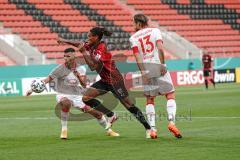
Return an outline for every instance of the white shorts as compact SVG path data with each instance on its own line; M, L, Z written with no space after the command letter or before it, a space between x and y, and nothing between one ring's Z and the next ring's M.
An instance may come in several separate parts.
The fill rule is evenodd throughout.
M80 95L73 95L61 94L57 94L56 97L57 103L60 103L63 98L65 98L69 99L72 103L72 105L73 107L82 109L86 106L85 105L82 100L82 96Z
M164 95L168 93L174 92L175 90L175 89L173 85L171 77L169 72L168 72L163 76L150 78L150 81L148 85L144 85L144 94L147 96L153 96Z

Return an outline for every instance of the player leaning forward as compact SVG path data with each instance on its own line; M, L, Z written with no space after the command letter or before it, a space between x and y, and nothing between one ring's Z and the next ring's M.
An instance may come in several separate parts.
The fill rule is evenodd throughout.
M72 45L78 47L90 69L94 72L94 70L100 75L101 79L90 86L84 94L83 97L83 102L87 105L98 110L105 110L106 116L110 113L114 116L114 113L109 112L105 106L95 98L99 97L98 96L106 94L108 92L112 92L114 96L118 99L127 110L134 115L139 122L143 125L146 130L146 134L153 138L155 135L155 131L151 129L151 126L149 125L140 109L130 100L129 95L124 83L124 80L120 72L116 66L114 60L112 60L112 55L107 49L106 43L102 39L103 36L110 36L111 32L108 31L104 28L98 27L94 27L89 31L88 36L87 42L74 42L62 39L61 42Z
M148 27L148 20L146 16L142 14L138 14L134 16L134 20L135 28L137 32L130 37L131 46L137 62L139 68L142 74L143 78L144 89L144 93L147 99L146 108L146 112L148 120L151 126L155 128L155 115L154 100L156 96L161 95L165 95L167 102L167 110L169 123L168 126L169 131L173 133L175 137L180 138L182 137L179 131L175 125L176 107L175 96L174 92L175 90L169 73L166 69L166 66L164 58L163 42L160 30L157 28L152 28Z
M42 81L46 84L50 82L54 82L54 89L57 93L56 98L57 102L61 107L61 126L62 126L60 138L65 139L67 138L67 123L69 114L69 110L71 106L81 110L84 112L88 113L95 117L103 128L106 129L107 135L112 136L119 136L119 134L111 130L105 117L102 113L89 107L82 102L82 95L85 90L86 84L86 68L79 63L75 55L75 51L73 48L69 48L64 51L64 59L65 63L58 66L50 73L48 77ZM26 95L28 96L32 94L33 90L29 90Z

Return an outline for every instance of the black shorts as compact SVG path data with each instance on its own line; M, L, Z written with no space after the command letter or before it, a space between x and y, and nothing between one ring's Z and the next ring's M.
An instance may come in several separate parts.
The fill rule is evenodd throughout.
M203 74L205 78L206 77L209 77L211 72L210 70L204 70Z
M109 84L105 82L104 82L101 80L98 81L91 85L91 87L99 90L106 91L106 92L111 91L116 98L120 99L120 100L125 98L129 95L127 90L125 86L123 81L119 81L118 83L114 84Z

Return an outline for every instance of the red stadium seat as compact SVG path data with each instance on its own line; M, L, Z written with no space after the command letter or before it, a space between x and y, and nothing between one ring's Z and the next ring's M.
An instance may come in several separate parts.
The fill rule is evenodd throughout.
M172 2L168 2L168 4L163 3L159 0L148 1L136 0L127 0L127 3L133 6L136 10L140 11L148 16L153 20L157 20L161 26L163 26L168 30L177 32L180 35L193 42L201 48L207 49L219 47L219 48L223 47L227 48L227 52L231 51L235 52L239 49L236 49L239 45L238 41L240 40L240 36L239 31L233 30L231 26L222 22L224 21L220 19L191 19L189 15L185 14L179 14L177 9L170 8L170 4L182 4L186 7L190 2L190 0L178 0ZM225 7L229 8L240 9L240 5L238 0L227 1L225 0L205 0L206 3L211 4L224 4ZM222 52L221 49L218 49L217 52ZM237 20L239 24L240 20Z
M108 5L113 4L113 1L111 0L106 0L102 1L96 0L82 0L83 3L94 4L110 4Z

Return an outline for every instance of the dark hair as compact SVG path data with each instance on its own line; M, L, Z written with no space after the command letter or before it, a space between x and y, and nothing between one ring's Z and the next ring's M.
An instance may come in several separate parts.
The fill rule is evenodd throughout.
M64 50L64 54L65 53L75 52L76 51L72 48L68 48Z
M95 27L90 30L90 31L94 36L98 36L99 38L99 40L101 40L104 34L106 36L111 36L112 32L109 31L102 27Z
M138 14L134 15L134 21L136 24L139 23L143 26L147 26L148 24L148 18L143 14Z

